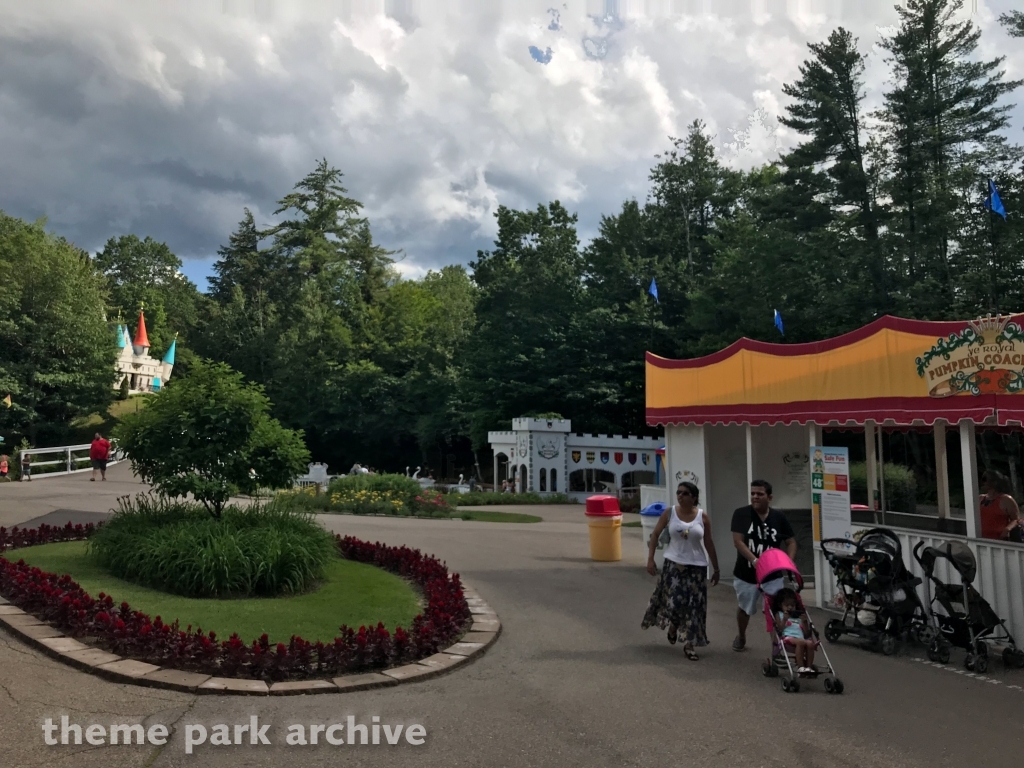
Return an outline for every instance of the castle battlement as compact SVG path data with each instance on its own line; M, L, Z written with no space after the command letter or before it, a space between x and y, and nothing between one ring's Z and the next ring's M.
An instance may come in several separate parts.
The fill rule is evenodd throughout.
M512 420L513 431L488 431L488 439L494 454L495 482L513 477L520 490L543 493L568 492L575 497L594 492L606 492L627 486L634 487L645 482L654 482L657 450L661 445L662 439L651 437L571 433L571 420L522 417ZM505 465L504 471L499 473L499 465Z

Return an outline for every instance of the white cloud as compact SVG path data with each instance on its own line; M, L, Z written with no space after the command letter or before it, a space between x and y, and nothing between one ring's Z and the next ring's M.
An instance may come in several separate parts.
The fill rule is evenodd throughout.
M99 247L109 236L131 231L164 239L183 257L208 260L249 206L265 224L282 196L323 157L343 171L349 193L363 202L379 242L406 252L401 270L410 276L451 261L466 262L493 237L498 205L530 208L557 197L579 213L583 239L594 233L601 214L615 213L627 197L645 198L653 159L696 118L704 120L729 164L743 168L766 160L796 138L776 123L786 101L780 86L797 78L809 42L821 41L840 23L852 30L868 53L880 29L898 21L890 3L866 4L824 0L787 0L787 4L711 3L658 1L617 2L618 14L605 14L605 2L448 3L407 0L305 0L182 0L178 2L99 0L0 0L0 147L0 209L29 218L47 214L53 228L87 248ZM979 4L985 56L1008 55L1007 71L1024 72L1024 52L994 22L1013 0ZM873 55L866 78L876 106L886 72L880 56ZM529 46L552 53L546 64L531 58Z

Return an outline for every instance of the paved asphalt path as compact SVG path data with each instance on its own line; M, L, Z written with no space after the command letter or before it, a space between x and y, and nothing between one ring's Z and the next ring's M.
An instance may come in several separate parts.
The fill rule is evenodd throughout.
M734 603L730 586L711 589L708 632L713 643L692 663L657 630L641 631L639 624L655 582L644 572L639 529L623 529L625 558L614 565L590 562L581 507L545 507L543 524L517 524L324 517L331 530L391 544L406 544L441 557L479 591L499 614L505 629L497 644L475 663L438 678L377 691L270 699L188 695L112 684L69 669L29 649L0 630L0 765L87 768L199 766L410 766L437 768L508 766L705 766L852 767L1020 766L1024 672L1006 670L995 660L986 681L936 668L911 657L887 658L840 643L829 650L847 689L843 696L826 696L818 683L805 684L800 694L783 694L778 681L762 678L759 665L768 645L762 625L753 623L748 652L733 653ZM376 714L385 723L422 723L428 732L425 746L284 746L285 725L344 722L349 714L366 723ZM42 744L41 719L66 714L81 723L137 722L178 725L166 747L47 747ZM184 724L248 723L252 714L269 724L272 746L201 746L190 756L183 751ZM0 519L10 522L77 506L55 485L42 503L0 489ZM97 484L68 480L45 481L80 487L78 509L102 512Z

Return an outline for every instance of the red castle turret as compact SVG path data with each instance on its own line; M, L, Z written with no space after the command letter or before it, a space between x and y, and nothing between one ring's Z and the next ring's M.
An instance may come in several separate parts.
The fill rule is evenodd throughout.
M140 308L137 330L132 344L135 355L144 355L148 350L150 345L148 339L143 310Z

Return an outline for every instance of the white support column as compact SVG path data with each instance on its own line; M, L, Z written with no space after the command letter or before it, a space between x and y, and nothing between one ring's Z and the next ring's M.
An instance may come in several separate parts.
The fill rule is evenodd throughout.
M820 548L812 539L812 557L814 568L815 605L820 608L824 606L823 594L823 583L824 575L821 562L822 557ZM808 442L809 448L808 455L813 458L813 449L823 445L822 427L811 421L808 425ZM812 518L812 530L815 522ZM814 514L812 502L812 516ZM812 487L812 494L815 492Z
M751 484L755 478L754 474L756 455L756 450L752 425L748 423L745 426L746 452L747 474L747 488L749 489Z
M493 454L493 478L492 482L493 486L493 491L498 492L500 487L498 481L498 468L499 466L498 453L496 450Z
M980 493L979 488L975 435L976 431L973 421L966 419L960 421L959 425L966 518L967 534L968 538L978 538L981 531L979 500Z
M940 531L944 530L945 522L950 517L949 484L948 465L946 447L946 422L940 419L935 422L933 431L934 441L938 512Z
M876 495L878 491L878 469L876 445L876 423L868 419L865 423L865 442L867 486L867 505L873 510L875 522L878 523L878 507L876 503Z

